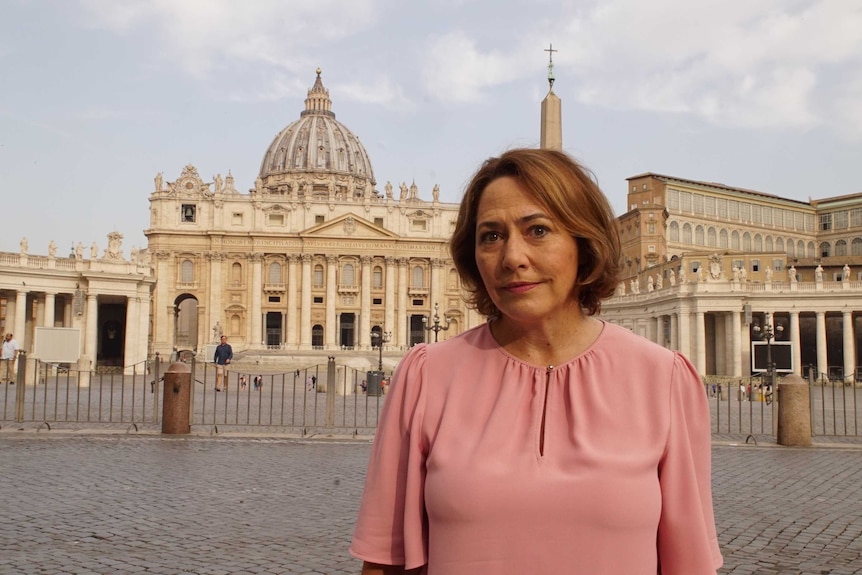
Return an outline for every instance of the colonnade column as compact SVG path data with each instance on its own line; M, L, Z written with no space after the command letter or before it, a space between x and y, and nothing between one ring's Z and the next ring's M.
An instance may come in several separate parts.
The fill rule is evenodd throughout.
M325 345L327 349L334 349L337 345L337 324L336 320L337 276L336 274L338 261L338 256L332 255L327 255L326 258L327 267L326 271L327 275L326 284L326 298L325 315L326 319L325 332Z
M742 377L743 373L742 368L742 329L741 312L734 310L731 314L731 360L732 362L730 375L734 377Z
M298 259L296 255L288 255L288 277L287 296L286 341L288 348L294 348L297 344L297 289L298 285L297 280L297 263Z
M252 298L250 308L250 330L248 341L251 348L256 349L262 348L262 288L262 254L251 253L248 258L252 261Z
M55 293L46 292L45 295L44 306L43 325L47 327L54 327L55 313Z
M821 311L816 311L816 339L817 361L817 378L819 379L820 375L828 373L827 343L826 334L825 312Z
M678 346L679 338L678 332L679 326L679 319L677 313L670 313L670 349L675 350L679 350L679 344Z
M86 325L85 334L84 355L89 358L90 364L86 369L91 370L95 368L97 358L98 306L98 298L96 294L88 293L87 298Z
M359 345L361 349L371 349L371 339L370 335L371 325L371 289L372 269L371 267L373 259L371 256L363 256L360 258L362 267L361 272L360 321Z
M126 305L125 332L124 353L124 373L131 373L134 365L143 359L137 356L138 342L138 332L139 304L139 299L136 297L128 297Z
M790 311L789 315L790 319L790 323L789 327L790 331L791 350L792 360L792 367L793 373L802 376L801 344L799 314L799 311Z
M168 251L157 251L155 254L157 271L156 276L158 280L155 287L154 314L160 315L164 314L162 318L156 318L154 322L154 332L153 336L154 350L160 352L168 358L173 344L172 334L174 329L175 315L173 303L169 301L168 290L172 280L172 276L169 272Z
M690 321L690 313L686 310L681 310L678 314L678 345L677 349L684 355L691 359Z
M27 311L26 304L28 292L20 290L16 292L14 328L14 332L15 337L21 346L24 346L25 339L26 319ZM29 342L31 348L32 350L32 342Z
M850 378L855 376L855 339L853 326L852 311L843 311L843 328L842 332L844 361L843 372L844 381L854 381Z
M696 340L695 365L698 371L698 373L702 375L706 373L706 347L705 324L705 313L701 311L697 311L695 314L696 322L695 328L696 332Z
M433 303L438 302L441 304L442 311L445 313L447 306L445 301L439 301L442 293L440 280L441 270L444 264L443 260L436 258L432 258L430 262L431 266L430 298L429 302L433 307Z
M398 319L396 327L397 333L396 338L397 344L404 349L408 344L408 335L410 327L407 320L408 280L408 262L407 258L398 258Z
M659 315L654 318L653 336L653 341L659 345L664 346L663 336L662 332L663 322L663 315Z
M312 283L312 266L313 256L310 254L301 254L302 270L302 278L300 324L300 348L306 350L311 349L312 341L311 321Z
M397 264L396 258L392 257L385 257L385 264L385 320L384 331L389 331L397 335L398 331L395 319L395 303Z

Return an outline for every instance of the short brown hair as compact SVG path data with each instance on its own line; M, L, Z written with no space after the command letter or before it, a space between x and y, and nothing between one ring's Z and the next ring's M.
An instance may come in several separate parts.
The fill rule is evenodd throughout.
M556 219L577 242L579 261L575 290L582 307L590 316L600 311L602 301L613 294L617 287L620 275L619 261L621 252L618 223L609 202L594 180L592 173L565 153L544 149L514 149L485 161L469 183L461 203L455 229L451 239L450 250L463 286L469 293L468 302L484 315L493 317L498 313L482 281L475 258L477 213L482 194L491 182L502 177L512 177Z

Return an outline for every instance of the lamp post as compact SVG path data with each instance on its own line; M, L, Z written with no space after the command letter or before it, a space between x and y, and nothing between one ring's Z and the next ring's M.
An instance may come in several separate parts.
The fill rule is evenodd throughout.
M382 351L384 343L388 343L391 339L391 332L385 332L381 330L379 331L372 331L371 334L372 342L376 341L377 343L376 347L378 348L379 352L378 371L382 372Z
M429 318L425 316L422 317L423 328L427 331L434 331L434 338L435 344L438 340L438 335L440 331L448 331L452 319L449 317L444 315L445 325L441 325L441 319L439 315L439 304L435 302L434 307L434 313L433 318L431 318L433 325L427 325L429 322Z
M765 323L762 327L758 325L753 326L753 330L761 339L765 339L767 346L767 371L769 384L773 391L775 388L775 367L772 358L772 342L776 335L782 332L784 328L780 325L774 326L770 323Z

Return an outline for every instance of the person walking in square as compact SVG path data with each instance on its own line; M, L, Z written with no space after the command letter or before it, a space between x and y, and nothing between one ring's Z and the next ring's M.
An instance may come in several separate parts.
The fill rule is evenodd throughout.
M16 360L20 348L12 333L7 333L2 345L2 352L0 352L0 361L2 361L2 376L4 381L11 385L15 385L16 373Z
M216 391L222 391L222 383L226 392L228 385L225 370L230 363L233 356L232 347L227 342L227 337L222 335L220 339L220 345L217 346L214 355L214 361L216 364Z

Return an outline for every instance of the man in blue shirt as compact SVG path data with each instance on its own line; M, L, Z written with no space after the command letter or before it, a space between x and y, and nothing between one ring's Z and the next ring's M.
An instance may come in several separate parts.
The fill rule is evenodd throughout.
M222 391L222 382L224 382L224 389L227 390L228 383L225 374L225 369L226 365L230 364L233 355L231 346L227 342L226 336L222 335L221 338L221 343L217 347L214 354L214 361L216 364L216 391Z

